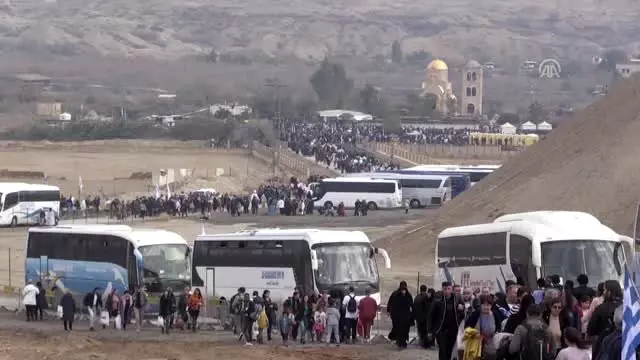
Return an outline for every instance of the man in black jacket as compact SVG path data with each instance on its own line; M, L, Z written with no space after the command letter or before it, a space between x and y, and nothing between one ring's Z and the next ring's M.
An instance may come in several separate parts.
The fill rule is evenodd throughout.
M453 292L452 284L449 282L442 282L442 296L435 300L430 310L428 317L428 337L435 337L439 347L439 360L450 360L457 338L458 328L464 317L464 312L465 308L463 302Z
M429 309L428 307L427 288L425 285L421 285L419 294L415 297L414 301L413 310L413 315L416 322L417 328L420 344L423 348L428 348L429 342L427 338L427 317Z

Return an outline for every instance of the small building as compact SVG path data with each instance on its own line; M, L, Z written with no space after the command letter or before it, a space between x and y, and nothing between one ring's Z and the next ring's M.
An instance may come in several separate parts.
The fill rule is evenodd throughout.
M640 59L636 58L631 58L628 62L621 64L616 64L616 70L618 74L624 78L628 78L632 76L634 74L638 72L640 72Z

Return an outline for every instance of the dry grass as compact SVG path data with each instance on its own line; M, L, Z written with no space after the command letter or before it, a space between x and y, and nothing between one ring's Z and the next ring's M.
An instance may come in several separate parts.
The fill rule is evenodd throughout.
M216 150L203 148L201 142L153 141L113 141L62 143L32 142L13 142L0 144L0 156L5 175L14 172L41 172L47 175L50 183L60 186L65 194L78 194L78 176L82 177L85 194L104 194L109 196L118 195L129 197L136 195L147 195L155 190L154 180L140 178L136 173L157 173L160 169L175 168L177 173L179 168L196 169L192 186L211 187L223 192L243 192L247 188L254 188L272 174L265 164L248 156L241 151L221 152ZM42 182L43 179L12 178L4 176L0 181L21 181ZM215 176L216 167L224 169L224 175L219 177Z
M581 111L553 132L549 137L508 161L504 166L469 191L449 203L429 221L397 234L381 241L390 250L393 258L401 258L412 269L431 269L433 264L435 242L438 232L447 227L486 222L504 214L526 211L545 210L577 210L591 213L620 233L632 235L633 221L639 198L640 168L637 163L640 155L640 77L635 77L616 86L609 96Z

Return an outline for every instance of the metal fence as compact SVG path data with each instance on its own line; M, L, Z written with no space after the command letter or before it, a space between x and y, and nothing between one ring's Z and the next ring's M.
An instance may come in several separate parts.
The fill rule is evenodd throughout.
M0 248L0 287L3 287L2 293L13 293L15 292L14 288L21 289L24 284L25 275L24 270L25 253L24 249L6 248Z

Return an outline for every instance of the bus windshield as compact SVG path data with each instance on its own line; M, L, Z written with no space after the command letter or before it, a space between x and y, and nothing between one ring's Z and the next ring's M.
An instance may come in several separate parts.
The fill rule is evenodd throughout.
M372 250L369 244L360 243L352 244L337 243L335 244L322 244L315 247L318 259L318 270L315 271L316 283L319 290L327 290L333 288L341 288L345 290L351 285L355 287L357 292L360 293L366 289L377 290L379 278L375 259L372 255Z
M171 287L173 291L181 291L186 287L190 285L191 278L190 249L186 244L160 244L139 247L139 250L142 255L143 263L144 282L148 292L162 292L166 287Z
M561 241L545 242L541 243L542 265L542 270L543 276L558 275L567 280L575 280L579 274L587 274L590 284L596 284L609 280L619 280L621 275L616 268L615 250L617 243L613 241L597 240L565 240Z

